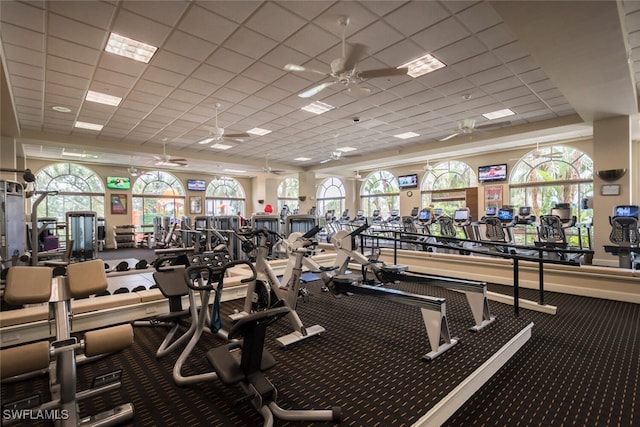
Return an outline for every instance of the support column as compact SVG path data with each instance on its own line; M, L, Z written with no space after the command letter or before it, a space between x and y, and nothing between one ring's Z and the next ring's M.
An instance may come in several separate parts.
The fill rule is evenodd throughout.
M18 169L17 150L17 143L14 137L0 137L0 168L13 169ZM0 178L2 179L14 181L21 181L21 174L17 174L13 172L0 172Z
M618 260L613 255L606 253L603 246L610 244L609 237L611 230L609 219L615 206L620 205L631 204L633 200L638 200L632 193L633 171L631 133L631 120L629 116L620 116L611 118L594 121L593 126L594 191L593 204L594 213L592 246L594 253L593 265L618 266ZM611 170L612 169L627 169L626 173L618 180L611 182L604 181L597 175L597 171ZM602 195L603 185L619 185L620 189L619 195Z
M316 176L314 171L307 171L298 173L299 191L299 214L306 214L314 206L316 206Z

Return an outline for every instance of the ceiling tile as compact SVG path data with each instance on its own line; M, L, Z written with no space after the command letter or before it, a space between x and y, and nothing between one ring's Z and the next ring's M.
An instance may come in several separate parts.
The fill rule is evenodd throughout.
M185 32L215 44L220 44L228 38L236 28L235 24L231 21L219 15L213 13L201 7L199 7L204 4L197 4L189 9L177 27Z
M196 61L204 61L214 51L217 46L217 44L207 41L181 31L174 31L169 37L162 49L185 56Z
M112 32L119 34L126 37L158 47L161 46L167 37L172 27L170 27L125 10L120 10L116 17L115 21L112 26Z
M212 11L221 16L238 23L243 22L249 16L264 2L258 1L243 0L242 2L232 1L207 1L199 3L199 5Z
M41 33L44 33L45 19L45 14L43 10L32 6L26 3L14 1L2 1L0 4L0 14L2 22L9 22L29 30Z
M101 68L134 77L139 77L147 67L147 64L136 61L114 54L105 51L101 56L98 65Z
M51 70L56 71L63 73L74 75L88 79L92 78L94 67L89 65L65 59L60 57L54 56L49 55L47 59L47 70Z
M192 76L198 79L218 85L224 85L235 76L235 74L206 64L202 64L201 66L196 69Z
M312 24L308 24L299 31L284 42L286 46L313 57L318 55L340 41L340 38L333 35Z
M167 51L160 50L154 57L151 63L154 66L170 71L186 76L192 73L199 64L199 62Z
M485 2L479 2L455 15L457 16L467 28L474 32L479 32L502 22L502 19L489 3Z
M19 46L33 50L44 52L44 37L43 33L29 30L15 26L5 22L2 22L2 42ZM0 4L4 4L7 2L0 2Z
M144 73L142 77L146 80L164 85L171 87L174 87L178 85L184 80L185 76L168 70L163 69L153 66L149 66Z
M437 2L419 2L409 2L395 10L385 17L385 21L394 27L398 31L407 36L414 34L450 16L450 13Z
M79 1L49 1L47 4L51 11L55 13L74 20L96 27L103 29L107 29L111 22L112 16L115 11L115 7L107 3L98 1L83 2Z
M71 42L92 48L101 49L106 45L106 40L104 31L99 29L67 18L56 14L50 14L48 22L48 34L55 37Z
M245 24L247 27L265 36L275 40L282 41L306 24L306 21L274 2L266 2L263 6L258 9L255 14L248 19ZM278 25L272 25L273 22L278 22Z
M50 55L61 57L78 62L91 65L95 65L98 61L101 51L54 37L47 37L47 48Z
M454 18L448 18L412 36L412 40L424 49L425 53L432 53L437 50L454 43L469 36L471 33Z
M164 1L146 0L144 1L130 1L122 3L122 7L137 14L169 26L173 26L179 19L191 2L184 0Z
M101 68L97 68L93 77L95 81L97 81L122 87L129 88L135 83L136 79L135 77L128 75Z
M237 31L233 33L225 43L226 47L234 51L253 58L258 59L278 44L275 41L265 37L251 30L241 27Z
M242 73L248 66L254 62L252 58L225 48L219 48L208 58L206 62L211 65L234 73Z
M140 79L135 85L134 89L139 91L155 95L164 97L170 94L173 90L172 86L166 85L148 80Z
M7 61L7 68L9 73L17 75L25 78L34 79L42 79L44 75L44 71L42 68L24 63L22 63L11 61Z
M80 77L58 72L51 70L46 73L46 80L47 84L50 83L58 84L64 86L72 87L78 89L85 89L88 85L89 79L80 78Z

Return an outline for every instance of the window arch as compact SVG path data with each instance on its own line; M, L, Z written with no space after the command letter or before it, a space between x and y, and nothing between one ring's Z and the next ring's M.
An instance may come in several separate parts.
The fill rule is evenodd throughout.
M582 199L593 195L593 160L586 154L580 150L567 146L547 146L538 148L524 155L513 167L510 178L510 204L517 206L531 206L532 214L537 216L550 213L551 208L558 203L569 203L572 207L572 213L577 216L579 223L591 222L593 213L591 210L582 210L581 205Z
M205 213L208 215L244 215L246 198L244 190L241 184L235 179L231 177L219 177L212 180L207 187L206 192L206 204Z
M54 217L62 223L66 220L65 216L67 211L94 211L100 217L104 217L105 213L104 205L105 189L101 178L92 170L82 165L71 163L56 163L42 169L36 173L36 188L40 191L58 191L57 195L47 196L37 207L37 217ZM34 197L32 203L38 198Z
M452 160L438 163L428 168L423 179L421 186L421 200L423 207L432 205L437 208L441 208L444 214L452 216L456 209L466 206L466 199L464 191L456 191L477 186L477 177L473 169L467 163L459 161Z
M334 210L337 217L339 217L345 208L346 191L343 181L338 177L329 177L322 181L322 182L318 188L316 195L318 213L323 216L327 211Z
M168 172L160 171L149 171L139 176L134 183L132 190L132 217L134 225L139 226L143 224L152 224L155 216L167 216L177 220L185 214L184 208L185 202L185 191L181 182L174 176Z
M379 210L382 217L388 217L392 210L399 210L400 205L399 188L397 178L391 173L385 170L380 170L370 174L363 183L361 189L361 208L365 216L372 216L374 210Z
M299 208L298 193L299 195L299 181L295 178L288 177L283 180L279 184L277 192L278 196L278 211L273 213L280 213L285 205L289 208L290 212L293 212Z

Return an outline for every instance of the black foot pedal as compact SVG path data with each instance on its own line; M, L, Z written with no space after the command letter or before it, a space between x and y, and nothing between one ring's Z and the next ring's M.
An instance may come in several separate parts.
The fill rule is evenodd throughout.
M104 374L97 375L93 380L91 389L100 387L114 383L120 382L122 374L122 369L118 369Z
M36 393L25 397L6 403L2 406L2 410L3 418L5 418L5 414L10 416L14 413L20 412L23 410L30 409L35 407L39 407L42 403L42 397L40 393Z
M283 378L282 378L272 382L272 383L276 388L289 382L293 380L293 378L292 376L288 376Z

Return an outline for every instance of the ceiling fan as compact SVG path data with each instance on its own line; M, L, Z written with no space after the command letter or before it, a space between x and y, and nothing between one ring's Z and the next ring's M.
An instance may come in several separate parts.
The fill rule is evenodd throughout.
M302 98L308 98L313 96L330 86L339 83L346 87L349 94L355 97L364 97L370 93L370 89L359 86L359 83L369 78L395 76L407 74L409 68L388 68L363 71L356 71L356 61L364 49L364 45L360 44L354 44L348 54L346 50L346 28L349 23L349 18L345 16L338 18L338 23L342 28L342 56L333 60L330 65L331 71L327 73L322 71L306 68L302 66L293 64L288 64L284 66L285 71L307 72L311 72L332 78L331 81L324 82L297 95Z
M329 157L325 159L320 161L320 164L324 164L332 161L336 161L340 160L343 156L343 151L341 151L338 147L338 133L334 134L335 148L330 152Z
M548 151L546 146L542 148L539 146L539 142L536 142L536 149L526 154L523 158L531 156L536 159L550 159L548 160L560 159L564 156L562 152L554 151L553 146L548 147ZM521 158L515 158L509 160L521 160Z
M187 166L187 158L180 158L169 156L166 152L166 138L163 138L163 154L160 156L153 156L156 161L155 166L167 166L172 167Z
M127 170L127 171L131 176L136 177L142 174L143 172L133 166L130 166Z
M510 124L512 122L508 121L486 124L487 125L476 126L474 119L465 119L457 123L459 127L450 134L438 141L445 141L453 138L459 135L464 134L471 134L477 131L484 131L492 129L497 128Z
M243 142L243 138L247 138L252 135L245 133L225 134L225 129L218 126L218 110L223 106L219 103L215 103L215 127L205 126L209 132L209 136L201 141L198 141L198 144L207 144L213 142L219 142L225 140L234 140L238 142Z
M360 171L356 170L353 176L346 177L347 180L363 181L366 179L358 172Z
M270 166L269 165L269 154L267 154L265 160L265 167L263 167L263 172L271 174L278 175L283 172L284 172L284 170L280 170L274 169Z
M428 159L426 163L422 168L423 169L414 169L410 171L413 172L434 172L448 170L448 168L443 166L446 161L441 161L437 166L432 164L431 164Z

